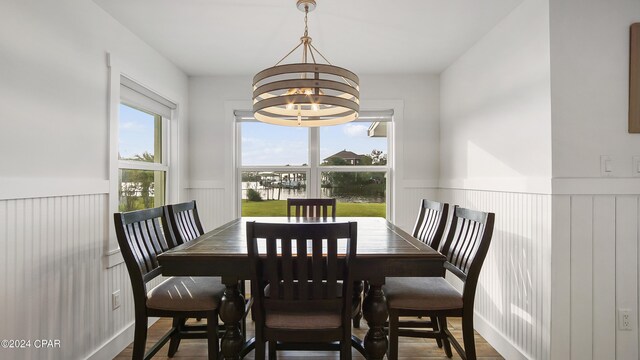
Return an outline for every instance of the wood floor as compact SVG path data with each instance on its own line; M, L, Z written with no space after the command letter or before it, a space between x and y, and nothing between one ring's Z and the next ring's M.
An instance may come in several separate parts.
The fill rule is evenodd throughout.
M435 340L429 339L408 338L400 337L399 359L448 359L445 355L443 350L437 347ZM194 359L202 360L207 358L207 349L206 340L182 340L178 351L173 359L179 360ZM328 360L339 359L338 352L302 352L280 351L277 359L288 360L294 359L315 360L327 359ZM478 359L489 360L503 359L481 336L476 333L476 346ZM147 346L158 340L171 326L171 319L161 319L150 328ZM449 328L454 335L461 343L461 328L459 319L450 319ZM127 346L115 359L131 359L132 345ZM353 333L362 339L368 329L364 320L360 329L353 329ZM168 342L153 359L167 359ZM253 336L253 323L248 321L247 337ZM353 354L353 360L364 358L354 349ZM252 351L245 359L254 359ZM454 350L454 359L460 359Z

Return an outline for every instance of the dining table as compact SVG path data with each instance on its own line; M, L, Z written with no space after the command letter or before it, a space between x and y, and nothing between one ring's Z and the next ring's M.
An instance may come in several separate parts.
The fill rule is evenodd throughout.
M304 223L357 222L357 254L355 260L350 265L354 280L368 282L368 289L362 302L362 314L369 328L363 340L353 337L352 344L368 359L382 359L387 352L388 341L384 327L388 317L388 312L383 286L387 277L409 277L442 276L445 258L442 254L423 243L384 218L369 217L305 218L269 217L242 217L231 221L208 232L191 241L180 245L157 256L163 276L219 276L225 287L219 310L220 319L224 324L225 332L221 340L221 353L224 359L241 359L252 347L252 341L243 338L240 325L245 309L244 295L240 291L239 282L252 279L250 262L247 251L246 222L251 221L273 223ZM356 293L362 293L361 286Z

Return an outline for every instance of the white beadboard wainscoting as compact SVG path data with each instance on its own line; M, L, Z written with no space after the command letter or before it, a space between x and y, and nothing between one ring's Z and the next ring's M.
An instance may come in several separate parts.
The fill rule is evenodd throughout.
M16 359L72 359L85 358L105 345L108 339L112 339L133 322L133 303L128 275L124 263L108 269L104 265L104 255L106 246L108 201L105 193L95 194L45 197L0 200L0 237L4 246L0 254L2 294L0 298L0 309L3 325L0 330L0 339L59 339L62 346L58 349L34 349L33 344L30 349L2 350L2 357ZM111 294L118 288L121 292L121 307L114 311L111 306Z
M638 273L640 255L638 243L640 239L640 196L636 194L622 195L595 195L586 194L553 195L553 258L552 359L639 359L638 304L640 284ZM618 330L617 309L627 309L631 311L631 330ZM621 189L611 186L609 192Z
M418 212L421 205L421 199L437 199L438 193L437 187L431 186L428 184L412 184L411 182L405 181L402 187L396 192L395 211L393 222L401 228L409 233L412 233Z
M187 189L187 195L189 200L196 200L198 213L205 231L211 230L235 218L235 213L225 205L227 201L225 188L219 185L218 187L205 187L191 188Z
M489 191L440 188L439 194L440 201L473 209L496 213L496 221L491 245L481 273L476 295L475 310L475 329L497 350L507 359L549 359L550 350L550 289L551 243L551 195L543 194Z
M395 192L395 223L411 232L420 199L427 198L496 213L496 224L493 241L482 272L476 298L476 328L506 359L637 359L639 351L638 330L639 268L640 195L560 195L437 188L426 185L406 183ZM106 258L109 217L106 187L99 184L93 194L89 187L80 193L68 195L62 190L49 196L38 193L33 197L0 199L0 239L5 248L0 256L2 292L0 296L0 309L3 320L0 338L31 339L60 339L62 348L53 350L2 350L11 359L44 359L111 358L130 342L133 334L133 303L128 275L124 262L107 269ZM212 229L228 221L232 215L227 212L229 195L222 186L187 188L188 199L196 199L205 229ZM632 310L632 331L617 330L617 312L619 308ZM112 311L111 293L121 290L121 307Z

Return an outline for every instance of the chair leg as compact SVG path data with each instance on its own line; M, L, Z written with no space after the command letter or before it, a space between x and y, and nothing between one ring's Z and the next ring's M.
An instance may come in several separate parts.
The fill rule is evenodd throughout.
M447 357L451 358L452 356L451 346L446 332L448 328L447 326L447 322L446 317L438 317L439 335L440 333L443 344L445 353Z
M265 360L266 352L266 342L263 334L263 330L259 324L255 324L255 341L254 356L255 360Z
M398 334L399 326L399 315L393 311L389 311L389 326L388 328L389 344L387 356L389 360L397 360L398 358L399 338Z
M168 357L173 357L177 351L180 343L181 338L180 337L180 333L183 329L186 321L186 319L182 318L173 318L173 324L174 332L171 337L168 353Z
M265 342L259 339L259 337L256 333L255 347L254 352L254 356L255 360L265 360Z
M353 320L353 327L359 329L362 317L362 310L361 310L353 317L352 322Z
M147 336L148 318L145 316L136 316L135 325L132 360L140 360L144 359L146 343Z
M439 332L439 328L437 318L434 316L430 317L430 318L434 333L435 332ZM436 342L438 347L441 348L443 347L442 341L440 338L436 338Z
M341 343L340 358L342 360L350 360L352 359L351 352L351 338L347 339L349 340L343 339Z
M218 315L217 311L210 313L207 317L207 331L208 353L208 360L217 360L219 355L218 332Z
M360 327L361 320L363 316L362 309L362 305L363 293L364 285L362 281L355 281L353 284L353 289L352 310L355 310L355 313L352 313L352 319L353 327L359 329Z
M269 353L269 360L277 360L277 353L276 349L277 341L273 340L271 340L267 343L269 343L268 347Z
M467 360L476 360L476 353L474 336L473 317L473 313L469 316L462 316L462 328L464 347L465 352Z

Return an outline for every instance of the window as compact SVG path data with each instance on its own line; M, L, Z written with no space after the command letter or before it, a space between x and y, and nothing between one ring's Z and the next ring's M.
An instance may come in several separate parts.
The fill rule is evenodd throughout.
M119 105L118 128L118 211L129 211L155 207L164 205L166 201L169 166L167 159L168 122L171 117L171 111L175 105L126 78L121 76L121 100Z
M338 216L387 216L389 177L391 168L389 151L392 110L387 111L363 112L359 120L347 124L317 128L302 128L278 126L260 123L254 120L249 112L236 111L239 160L238 173L242 216L286 216L286 198L334 197L338 200Z
M308 164L309 152L309 138L307 129L303 128L276 126L259 122L244 122L242 125L242 164L245 166L305 166Z

